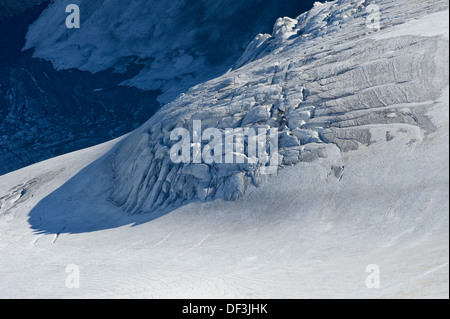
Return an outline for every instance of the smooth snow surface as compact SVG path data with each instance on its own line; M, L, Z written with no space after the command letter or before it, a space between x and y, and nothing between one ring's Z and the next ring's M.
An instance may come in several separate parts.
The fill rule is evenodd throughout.
M380 6L381 31L367 30L365 23L367 2L363 1L340 0L317 5L309 12L295 19L278 19L272 35L259 35L230 73L196 87L166 106L143 126L122 139L50 160L0 177L0 297L105 298L111 297L190 298L449 298L449 148L448 29L442 30L440 21L433 29L431 21L448 16L448 1L370 1ZM193 119L203 119L208 125L220 128L263 125L280 129L281 160L277 176L259 176L248 166L230 165L224 175L220 167L209 167L211 175L192 176L190 166L174 165L165 160L164 153L169 146L166 136L174 126L190 126ZM67 265L77 265L80 270L80 289L67 289ZM380 289L367 289L367 265L377 265L380 270Z

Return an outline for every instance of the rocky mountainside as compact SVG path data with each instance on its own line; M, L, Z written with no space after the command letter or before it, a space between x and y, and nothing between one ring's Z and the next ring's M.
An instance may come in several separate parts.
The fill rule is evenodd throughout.
M145 92L135 88L118 86L128 75L137 74L139 67L131 67L123 74L115 74L109 71L101 72L94 75L88 72L75 69L56 72L51 63L32 57L32 50L22 51L28 26L39 16L47 4L41 4L33 7L19 14L0 21L0 107L0 175L25 166L56 156L103 142L131 131L151 116L160 105L156 101L156 94L152 91Z
M12 16L19 14L23 12L27 9L39 3L44 2L41 0L2 0L0 4L0 20Z

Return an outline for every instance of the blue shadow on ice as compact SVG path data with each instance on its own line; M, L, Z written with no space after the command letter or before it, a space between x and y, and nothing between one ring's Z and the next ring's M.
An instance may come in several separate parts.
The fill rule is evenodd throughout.
M109 201L113 176L110 163L115 147L128 140L125 138L103 156L83 169L64 184L39 202L30 212L28 220L31 228L38 234L72 234L92 232L116 228L128 225L137 225L149 222L170 212L175 208L170 208L152 213L132 216L128 215L119 207ZM54 172L51 178L62 172Z

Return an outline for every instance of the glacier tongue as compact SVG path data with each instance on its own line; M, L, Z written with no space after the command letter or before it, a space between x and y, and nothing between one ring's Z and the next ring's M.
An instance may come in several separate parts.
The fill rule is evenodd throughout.
M389 143L396 139L406 140L406 146L419 142L437 129L427 113L448 85L448 38L437 34L431 36L407 35L397 32L404 22L425 17L449 8L446 1L428 1L428 9L424 10L425 5L409 1L377 3L381 14L381 30L368 29L366 24L368 3L364 1L340 0L323 4L317 3L312 10L295 19L284 18L277 21L272 35L258 35L238 63L236 69L218 78L196 86L162 109L144 125L132 134L117 151L114 158L115 180L111 200L131 214L149 212L176 207L191 201L221 199L233 200L241 197L250 185L260 185L262 179L258 169L262 164L200 164L208 173L197 175L190 173L197 164L175 164L170 160L169 151L173 144L168 137L174 128L183 127L192 132L193 120L203 120L203 129L216 128L224 131L228 128L276 128L279 133L279 168L303 162L321 161L337 179L341 179L345 168L342 154L379 143Z

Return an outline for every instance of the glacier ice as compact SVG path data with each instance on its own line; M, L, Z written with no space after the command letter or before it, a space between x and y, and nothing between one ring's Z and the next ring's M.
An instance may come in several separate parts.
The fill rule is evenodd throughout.
M131 214L157 211L197 200L234 199L241 198L249 185L261 185L260 163L252 164L202 165L201 174L193 174L196 164L174 164L167 155L171 146L168 136L172 130L178 127L191 131L195 120L204 120L203 129L214 128L224 130L228 128L276 128L279 132L279 168L326 157L331 174L341 179L344 165L340 154L369 146L379 140L379 135L388 136L392 131L408 137L411 144L437 129L426 114L448 85L448 40L441 36L400 35L378 36L404 20L424 16L423 7L410 4L406 1L394 7L391 2L378 4L384 15L381 31L366 29L367 3L363 1L340 0L315 5L313 9L295 19L285 18L277 20L272 35L258 35L233 70L222 76L194 87L171 103L165 106L145 124L124 141L114 156L115 180L111 200ZM431 4L428 15L446 8L446 1Z

